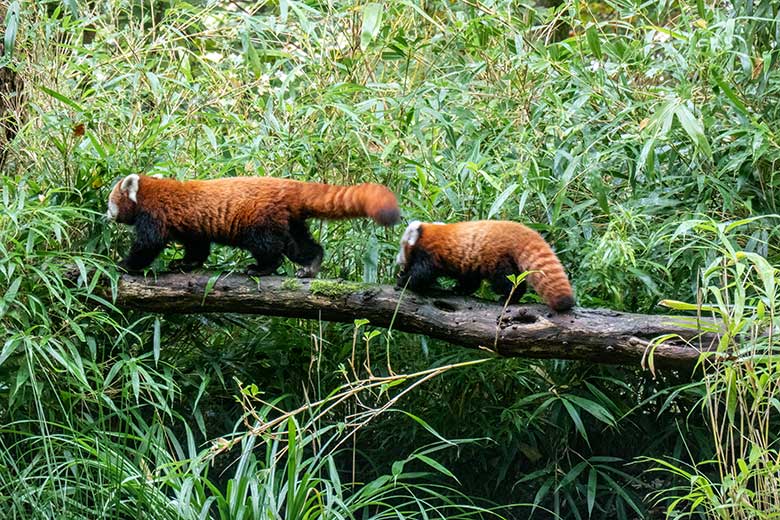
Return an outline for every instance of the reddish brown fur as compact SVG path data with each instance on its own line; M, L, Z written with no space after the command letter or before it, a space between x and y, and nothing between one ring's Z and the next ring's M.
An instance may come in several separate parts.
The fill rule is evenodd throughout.
M519 223L508 221L472 221L449 224L420 223L420 233L414 246L403 244L405 259L409 259L415 249L421 249L431 255L435 268L447 273L458 274L475 273L485 280L502 268L509 257L516 263L517 272L531 271L527 278L533 288L551 308L560 311L570 308L574 304L572 288L562 265L551 248L539 233Z
M267 177L240 177L205 180L180 181L166 178L156 178L140 175L136 204L120 192L118 183L111 194L110 200L119 206L118 222L131 223L135 212L145 211L162 224L166 231L200 235L227 244L234 244L247 228L260 224L285 227L290 220L312 217L335 219L369 216L382 225L397 223L399 211L395 196L388 188L375 184L364 184L352 186L339 186Z

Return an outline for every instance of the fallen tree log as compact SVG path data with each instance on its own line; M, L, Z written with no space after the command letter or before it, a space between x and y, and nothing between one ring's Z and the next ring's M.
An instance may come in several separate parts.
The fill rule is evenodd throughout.
M349 323L357 319L367 319L374 325L441 339L465 347L486 349L510 357L573 359L602 363L638 366L652 356L651 367L693 368L698 360L700 352L713 350L717 337L713 332L702 332L694 318L633 314L600 309L576 309L559 315L542 305L511 305L506 307L499 303L442 293L424 296L391 287L333 280L295 279L280 277L251 277L241 274L191 273L170 273L152 276L122 275L118 283L117 307L162 313L239 313L304 318ZM659 344L652 343L655 337L672 336ZM705 324L712 330L712 321Z

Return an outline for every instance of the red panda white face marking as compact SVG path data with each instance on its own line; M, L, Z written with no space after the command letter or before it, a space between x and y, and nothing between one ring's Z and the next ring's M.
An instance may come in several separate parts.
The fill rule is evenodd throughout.
M401 267L405 267L408 259L409 250L416 244L420 236L421 222L416 220L409 223L403 234L401 239L399 252L396 259L396 263Z
M115 203L110 200L108 202L108 209L106 215L106 217L110 220L115 220L118 215L119 211L118 207Z
M127 203L122 199L128 198L133 203L137 203L137 195L139 187L139 176L136 174L131 174L116 184L109 195L108 204L108 208L106 216L109 220L118 220L120 216L120 209L123 205L127 207Z

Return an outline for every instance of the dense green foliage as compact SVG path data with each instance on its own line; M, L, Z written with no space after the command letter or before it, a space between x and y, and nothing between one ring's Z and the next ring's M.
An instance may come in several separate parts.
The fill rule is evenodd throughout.
M19 122L18 133L2 152L0 237L0 509L7 518L529 518L682 518L767 518L780 507L778 451L780 371L775 349L778 261L777 237L780 81L778 8L769 2L564 2L556 8L516 2L209 2L161 0L25 2L8 5L2 62L24 82L22 107L1 113L4 126ZM103 220L107 192L118 177L140 171L185 179L240 175L268 175L342 183L383 182L397 192L407 219L451 221L476 218L505 218L530 223L549 237L571 275L580 305L659 313L658 301L686 312L692 303L725 320L721 349L737 352L691 374L553 361L502 360L419 337L355 326L228 315L172 317L119 311L94 290L99 280L116 282L115 262L128 245L129 233ZM316 223L315 234L326 246L324 276L390 283L399 229L383 230L366 221ZM216 247L208 264L211 270L240 270L250 261L242 251ZM155 268L182 254L170 246ZM79 283L66 281L75 268Z

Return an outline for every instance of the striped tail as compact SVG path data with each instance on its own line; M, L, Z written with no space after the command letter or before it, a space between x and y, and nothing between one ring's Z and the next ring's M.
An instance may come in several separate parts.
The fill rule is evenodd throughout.
M516 261L520 269L530 272L527 279L536 292L550 308L558 312L563 312L573 307L575 302L571 285L561 263L547 242L537 233L532 231L533 235L527 237L528 241L525 246L516 256Z
M300 190L301 204L308 216L329 219L341 219L361 217L370 217L379 224L385 226L390 226L400 222L400 211L396 197L387 187L379 184L368 183L348 186L344 186L313 183L303 183Z

